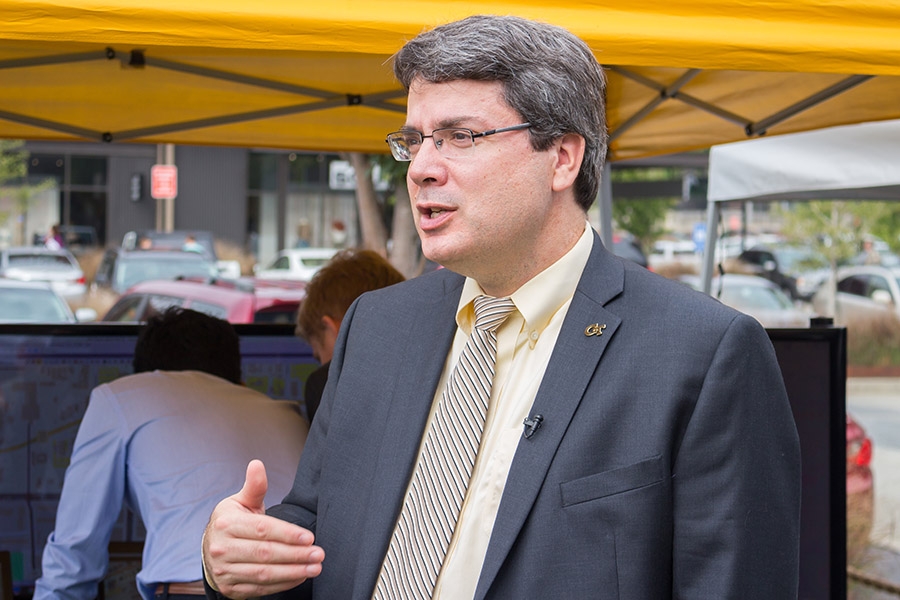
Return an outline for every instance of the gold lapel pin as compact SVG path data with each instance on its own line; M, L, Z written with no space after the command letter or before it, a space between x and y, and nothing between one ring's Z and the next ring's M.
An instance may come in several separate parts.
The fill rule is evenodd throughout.
M601 325L597 322L586 327L584 332L587 337L595 336L601 336L604 329L608 326L605 324Z

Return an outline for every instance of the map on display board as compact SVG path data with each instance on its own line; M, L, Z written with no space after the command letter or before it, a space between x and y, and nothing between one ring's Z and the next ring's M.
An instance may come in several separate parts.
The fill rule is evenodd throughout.
M0 329L0 548L10 551L13 584L19 589L29 588L40 574L41 555L45 541L54 528L56 508L77 431L93 387L132 373L131 362L139 328L133 325L87 326L2 325ZM241 339L242 369L246 385L277 399L303 401L303 389L306 378L318 366L307 343L293 336L293 325L240 325L236 327ZM144 537L143 527L137 515L126 509L120 515L111 542L142 542Z

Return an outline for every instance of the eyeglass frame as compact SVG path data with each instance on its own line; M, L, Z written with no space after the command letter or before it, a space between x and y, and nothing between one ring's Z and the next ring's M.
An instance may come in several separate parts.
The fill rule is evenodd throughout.
M435 133L446 131L454 131L467 132L471 139L471 144L470 148L475 146L475 139L485 137L499 133L529 129L532 125L528 122L520 124L506 127L492 129L481 132L476 132L472 129L461 127L449 127L434 129L431 134L426 135L422 132L415 130L400 130L387 134L385 140L388 144L394 159L399 162L411 162L418 151L412 152L407 144L406 148L409 152L409 159L399 155L398 146L390 139L395 136L407 136L411 134L417 134L421 138L419 145L423 144L425 139L430 138L434 141L434 137ZM435 142L436 149L442 154L441 146Z

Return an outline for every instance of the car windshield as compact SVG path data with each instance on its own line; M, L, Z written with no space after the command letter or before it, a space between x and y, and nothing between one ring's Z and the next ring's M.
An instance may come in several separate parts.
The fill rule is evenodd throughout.
M817 254L808 248L785 246L773 250L782 271L792 273L809 270L824 268L828 266L827 260L821 255Z
M723 303L735 307L747 309L769 309L780 310L789 309L793 306L789 298L778 289L762 286L727 286L723 289L721 299Z
M70 268L73 266L66 256L62 255L52 254L37 253L35 254L10 254L8 258L8 264L10 268Z
M143 281L163 279L171 280L180 277L194 277L207 278L216 276L216 269L213 264L199 256L185 253L183 257L135 257L123 257L116 272L116 288L123 290Z
M330 257L302 257L300 260L301 264L307 267L320 267L325 265L330 261Z
M228 320L228 311L226 307L215 303L197 300L196 299L191 302L191 309L219 319Z
M71 319L64 303L55 293L49 290L35 289L5 289L0 289L0 304L4 305L0 319L5 322L35 322L58 323L69 322Z

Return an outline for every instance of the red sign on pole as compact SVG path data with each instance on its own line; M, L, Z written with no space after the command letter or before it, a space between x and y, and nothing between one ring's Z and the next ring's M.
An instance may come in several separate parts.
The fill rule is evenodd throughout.
M177 197L177 167L174 165L166 165L158 164L151 167L151 197L158 200Z

